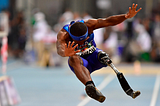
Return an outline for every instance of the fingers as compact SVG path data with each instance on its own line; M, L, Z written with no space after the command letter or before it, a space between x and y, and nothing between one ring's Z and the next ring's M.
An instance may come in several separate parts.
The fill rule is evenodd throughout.
M133 10L135 11L138 5L137 3L136 6L133 2L132 9Z
M76 53L75 54L81 51L79 50L78 50L74 52Z
M67 48L67 44L65 42L65 48Z
M73 40L72 44L70 40L68 43L68 49L69 47L73 47L73 46L75 43Z
M78 45L77 43L74 47L75 42L73 40L72 44L70 40L68 43L68 47L66 43L65 45L65 48L70 48L75 49Z
M141 8L136 11L137 12L138 12L143 8Z
M132 7L133 10L135 5L135 4L133 2Z
M68 48L73 47L73 46L75 42L73 40L72 44L70 40L68 43Z
M69 41L68 45L68 49L70 47L71 43L71 41Z
M72 48L74 49L79 45L77 44Z
M73 41L71 45L72 48L75 42Z
M138 12L143 8L141 8L136 11L136 9L138 5L137 3L136 6L133 2L132 9L133 10L137 12ZM129 9L130 11L130 8Z
M137 3L135 6L135 11L138 5Z
M129 14L131 11L131 7L129 7Z

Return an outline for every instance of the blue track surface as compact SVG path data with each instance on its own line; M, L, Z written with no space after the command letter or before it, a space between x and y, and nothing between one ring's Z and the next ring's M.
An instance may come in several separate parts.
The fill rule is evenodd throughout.
M14 80L16 87L21 98L21 102L18 106L76 106L83 101L81 97L84 92L85 87L83 85L75 76L69 69L67 66L62 67L58 68L42 68L34 65L30 66L25 64L19 60L9 60L7 69L8 69L7 75L12 77ZM153 90L154 88L157 75L141 75L137 76L133 75L124 75L131 86L133 88L136 90L140 90L142 94L137 98L133 99L125 94L120 86L120 85L116 77L107 85L102 89L102 93L108 98L103 102L105 103L100 103L92 99L91 99L84 105L87 106L150 106L152 98ZM92 77L96 85L97 86L102 83L105 78L109 76L109 74L97 75L95 73ZM160 106L160 87L159 89L158 96L156 101L156 105L154 106ZM114 76L116 75L111 75Z

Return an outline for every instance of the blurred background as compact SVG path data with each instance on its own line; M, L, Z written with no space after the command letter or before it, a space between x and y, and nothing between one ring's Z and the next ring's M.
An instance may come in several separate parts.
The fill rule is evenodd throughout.
M99 47L108 53L117 62L132 62L136 60L148 62L160 62L160 46L159 42L160 36L160 25L159 27L160 19L160 5L159 0L123 0L119 1L115 0L56 0L46 0L45 2L42 0L0 0L0 8L1 16L2 18L5 12L7 19L6 23L4 28L2 20L1 18L1 24L0 31L6 30L6 34L8 38L8 47L9 57L19 58L23 58L28 63L35 61L40 65L44 66L48 65L53 66L61 65L60 59L55 52L55 48L56 36L57 32L62 28L62 26L68 23L72 20L84 19L95 18L102 18L107 17L112 15L123 14L128 11L128 7L132 5L132 3L138 3L138 8L142 7L143 8L133 19L129 19L122 23L116 26L100 29L96 31L97 35L95 39ZM48 57L51 56L51 58Z
M49 73L46 75L50 75L50 71L61 70L69 70L67 64L68 58L61 57L57 54L55 45L57 38L57 34L60 29L66 24L70 23L70 21L75 20L83 19L85 20L93 18L105 18L113 15L124 14L128 12L130 6L134 3L138 4L137 9L142 8L142 9L135 17L126 20L120 24L115 26L98 29L94 31L95 35L95 40L98 47L107 52L115 64L121 67L121 65L126 68L126 66L139 65L134 67L140 67L139 64L144 64L144 67L152 65L156 66L157 70L159 70L160 56L160 0L0 0L0 36L1 56L2 60L1 64L2 70L7 71L8 75L10 75L16 80L20 95L25 101L26 95L22 92L26 90L21 88L23 84L19 82L23 75L20 70L18 64L26 68L25 71L28 67L33 68L28 71L30 74L25 74L24 77L25 79L25 75L32 78L31 74L37 75L37 78L41 77L42 73L44 76L45 74L40 71L49 70ZM3 45L7 44L8 61L3 59ZM18 70L14 73L9 72L14 65L13 70ZM32 104L28 105L26 101L26 106L37 106ZM34 71L39 69L40 73L34 72ZM6 42L8 43L4 43L3 39L7 39ZM15 64L10 66L7 65L11 63ZM51 106L49 105L41 105L44 106ZM61 73L57 74L55 75L61 75ZM56 80L52 79L51 81ZM6 65L2 65L5 63ZM25 106L25 104L21 103Z
M83 19L98 18L104 18L113 15L123 14L127 12L129 7L134 3L138 4L138 8L142 7L142 9L133 19L129 19L118 25L111 27L104 28L96 30L95 32L97 36L95 36L95 40L98 46L109 54L117 63L122 62L133 62L137 60L144 62L160 62L160 41L159 43L160 35L160 5L159 0L120 0L122 1L114 0L44 0L0 0L0 8L1 16L6 15L7 19L5 25L1 18L1 25L0 30L1 32L5 31L8 39L8 47L9 57L12 57L16 59L24 59L26 63L37 62L41 66L60 66L62 59L56 54L55 45L56 39L56 35L63 25L68 23L73 20ZM0 35L3 36L3 34Z

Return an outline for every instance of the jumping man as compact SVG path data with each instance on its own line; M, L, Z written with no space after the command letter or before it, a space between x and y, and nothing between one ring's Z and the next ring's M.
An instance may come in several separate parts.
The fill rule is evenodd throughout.
M97 49L96 44L94 40L94 35L93 31L96 29L105 27L112 26L119 24L125 20L134 17L141 9L141 8L136 11L137 5L133 4L132 7L133 8L129 7L129 12L125 14L111 16L106 18L96 19L90 19L86 21L83 20L73 21L69 24L65 25L59 32L57 36L57 40L56 44L57 48L57 52L60 56L65 57L69 57L68 62L68 64L70 68L75 74L78 79L85 85L86 92L88 96L102 103L105 99L105 96L97 89L96 88L94 82L93 82L90 74L96 70L100 69L103 67L107 67L108 64L104 57L108 57L108 55L104 52L98 48ZM133 98L135 98L141 93L139 92L131 91L133 92L126 93Z

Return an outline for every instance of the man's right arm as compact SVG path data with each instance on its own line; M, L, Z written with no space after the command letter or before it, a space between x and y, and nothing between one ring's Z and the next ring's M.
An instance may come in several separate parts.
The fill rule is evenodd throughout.
M65 35L67 32L63 29L61 29L57 35L57 43L56 41L57 52L60 56L65 57L65 46L66 42L65 39Z
M56 41L57 52L60 56L65 57L67 57L75 55L77 53L81 51L79 50L75 50L75 49L78 45L77 43L76 46L74 40L73 42L69 41L72 39L69 38L69 34L67 34L67 32L63 29L61 29L57 35L57 43Z

